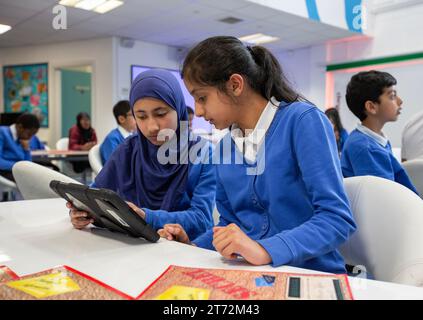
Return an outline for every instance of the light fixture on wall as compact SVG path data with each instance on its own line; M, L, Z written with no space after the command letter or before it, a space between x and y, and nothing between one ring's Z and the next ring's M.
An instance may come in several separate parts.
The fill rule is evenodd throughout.
M10 30L11 28L11 26L7 25L0 24L0 34L2 34Z
M262 44L273 42L279 40L279 38L267 35L261 33L257 33L255 34L249 35L237 38L240 40L249 44L259 45Z
M62 0L58 3L62 5L63 5L77 8L96 12L102 14L112 10L124 4L124 2L119 0Z

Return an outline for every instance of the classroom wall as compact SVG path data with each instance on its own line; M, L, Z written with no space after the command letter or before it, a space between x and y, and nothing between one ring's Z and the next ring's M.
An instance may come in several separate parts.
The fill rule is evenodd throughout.
M305 96L310 101L323 110L325 110L325 89L326 51L325 46L315 46L279 53L275 53L276 57L279 61L286 76L296 90Z
M326 80L325 65L364 60L419 52L423 52L423 38L421 34L423 27L423 4L374 15L370 14L368 21L368 32L372 37L360 37L343 40L331 41L322 46L313 46L279 54L278 57L289 73L289 77L313 103L324 109L335 105L336 101L326 101ZM407 120L423 108L423 99L420 93L422 89L420 67L406 66L398 68L386 69L398 77L400 94L404 101L404 111L397 123L386 125L386 131L394 147L400 147L402 129ZM345 106L345 97L341 96L341 100L345 107L342 111L347 127L354 127L354 117ZM335 87L341 85L345 86L348 81L344 76L336 76L335 81Z
M40 129L39 133L39 137L43 140L47 141L50 146L54 147L56 142L61 136L60 128L61 116L60 106L58 100L57 91L55 87L59 82L57 69L64 67L86 65L91 65L93 69L92 104L92 115L93 125L100 137L104 137L107 133L111 124L113 124L112 120L103 110L113 102L113 84L111 80L114 78L113 61L113 38L102 38L83 41L71 42L25 47L9 48L0 50L0 68L4 65L9 65L35 63L41 63L45 62L49 63L49 121L50 125L48 129ZM3 109L3 95L0 96L0 105ZM0 92L3 92L3 86L1 82L0 87Z
M360 24L362 13L362 0L298 0L294 1L290 0L246 0L255 3L299 16L348 30L361 33L362 29Z
M172 69L179 70L182 59L182 56L180 52L177 48L140 41L135 41L133 48L126 48L121 45L119 38L114 38L115 42L114 41L116 55L115 59L117 76L116 80L115 93L117 99L128 99L129 95L129 91L131 84L131 75L130 73L131 65L139 65Z
M61 136L60 126L61 120L61 114L57 91L54 84L59 81L58 76L54 70L63 67L68 67L84 65L91 65L93 74L92 121L100 141L104 139L108 132L117 125L112 113L112 106L120 99L128 99L130 84L130 64L136 64L175 69L179 69L180 60L181 56L178 49L162 45L158 45L136 40L133 48L125 48L120 45L120 39L115 37L111 38L92 39L87 41L82 41L54 44L39 46L4 49L0 50L0 68L4 65L21 64L40 62L49 62L49 115L50 127L46 129L40 129L39 136L42 140L48 141L49 145L54 147L55 143ZM3 94L0 98L0 105L3 109ZM0 91L3 92L3 86L0 81Z

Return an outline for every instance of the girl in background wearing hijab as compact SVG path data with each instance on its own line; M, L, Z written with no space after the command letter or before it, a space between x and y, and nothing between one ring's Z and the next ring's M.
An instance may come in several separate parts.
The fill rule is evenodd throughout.
M168 71L156 69L141 73L133 82L130 93L130 104L137 123L138 134L126 139L114 152L95 180L93 187L110 189L118 193L153 228L158 229L169 223L177 223L183 225L188 234L195 237L212 227L212 213L215 203L215 193L216 189L215 172L211 161L197 161L195 165L190 162L186 164L180 161L175 164L162 164L159 160L161 146L166 147L165 143L171 143L173 139L177 139L177 149L168 153L176 152L181 157L201 146L207 150L206 154L210 157L210 147L207 141L197 138L197 141L184 142L188 137L188 115L182 91L175 77ZM67 207L71 209L71 221L75 228L81 229L93 222L85 212L77 211L68 203ZM161 141L159 131L167 129L173 130L177 134L168 141Z
M69 131L69 143L68 148L69 150L88 151L97 144L97 138L95 130L91 126L90 116L85 112L80 112L77 116L77 121L76 125L72 126ZM89 161L75 161L77 162L72 162L73 168L75 172L80 173L86 169L90 168Z

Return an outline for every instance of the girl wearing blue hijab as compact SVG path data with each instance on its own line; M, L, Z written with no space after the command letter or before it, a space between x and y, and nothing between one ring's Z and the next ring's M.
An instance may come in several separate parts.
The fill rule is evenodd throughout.
M153 69L142 73L133 82L130 93L130 102L132 111L136 120L138 134L126 139L114 152L95 180L93 187L110 189L116 192L131 205L134 210L145 219L154 229L159 229L168 223L181 223L192 236L199 235L212 226L212 212L214 207L216 186L214 169L212 164L201 163L195 164L184 161L192 147L200 143L209 150L207 143L203 138L188 142L188 114L182 91L177 80L168 70ZM86 213L72 210L71 217L73 225L79 229L83 228L93 222L86 218ZM170 156L175 156L179 161L163 164L163 150L168 150L166 154ZM175 134L168 135L167 139L162 139L163 130L169 130Z

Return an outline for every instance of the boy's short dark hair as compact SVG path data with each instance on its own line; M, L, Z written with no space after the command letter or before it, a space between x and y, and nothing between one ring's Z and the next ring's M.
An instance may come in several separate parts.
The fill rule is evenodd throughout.
M40 123L38 118L36 115L29 113L24 113L18 117L16 121L16 125L20 124L24 129L37 129L37 131L40 127Z
M385 89L397 84L397 80L390 74L386 72L371 70L373 71L360 72L352 77L347 87L346 95L346 99L348 107L354 115L358 117L362 121L366 119L367 117L365 110L365 104L367 101L378 102Z
M118 124L119 124L118 116L122 116L126 117L128 112L131 110L130 103L128 100L121 100L114 105L113 110L114 116Z
M187 111L189 115L194 115L194 111L193 108L192 108L189 106L185 107L187 108Z

